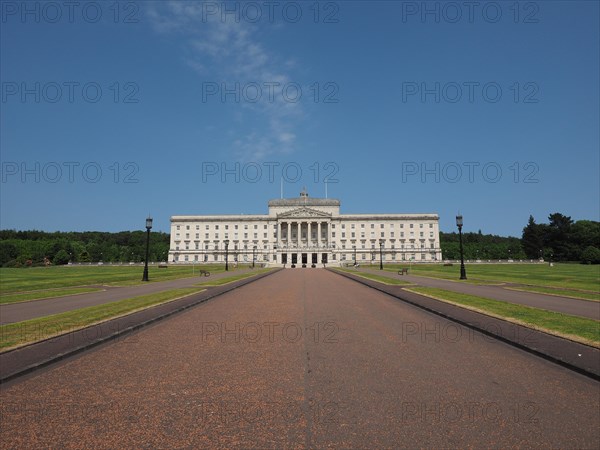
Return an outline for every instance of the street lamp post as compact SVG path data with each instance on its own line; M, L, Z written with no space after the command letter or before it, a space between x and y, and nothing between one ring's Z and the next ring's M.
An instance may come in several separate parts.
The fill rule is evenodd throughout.
M380 242L380 270L383 270L383 258L382 256L384 241L383 239L380 239L379 244Z
M152 225L153 219L149 216L146 220L147 237L146 242L146 252L145 263L142 281L149 281L148 276L148 269L149 251L149 247L150 231L152 227Z
M253 255L252 268L256 267L255 266L256 256L256 251L257 247L255 244L253 247Z
M353 245L354 255L354 265L355 267L357 263L356 256L356 247L357 246Z
M462 238L462 233L463 219L462 215L457 215L456 218L456 222L459 232L459 233L460 254L461 258L460 279L463 280L467 279L465 267L464 262L464 258Z
M229 240L224 240L225 248L225 270L228 271L228 250Z

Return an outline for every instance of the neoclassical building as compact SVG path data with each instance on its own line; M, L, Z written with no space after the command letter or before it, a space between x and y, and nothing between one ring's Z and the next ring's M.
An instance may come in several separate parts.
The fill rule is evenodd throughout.
M299 197L269 200L267 215L211 215L171 216L169 263L224 263L226 257L230 264L241 263L252 263L274 265L310 265L349 263L378 263L381 256L386 263L407 261L420 262L442 261L439 237L439 218L437 214L340 214L340 200L334 199L309 197L305 189Z

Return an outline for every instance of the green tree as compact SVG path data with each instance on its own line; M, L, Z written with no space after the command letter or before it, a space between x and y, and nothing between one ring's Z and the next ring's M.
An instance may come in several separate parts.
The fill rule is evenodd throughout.
M543 227L535 223L534 217L530 214L527 226L523 230L521 244L524 252L527 258L534 259L541 257L541 252L544 246L544 236Z
M17 258L19 254L18 249L13 243L5 241L0 241L0 265L2 265Z
M70 257L66 250L60 249L56 254L53 259L53 264L58 265L64 265L69 263Z
M581 255L581 262L589 264L600 264L600 249L596 247L592 246L587 246L583 251Z

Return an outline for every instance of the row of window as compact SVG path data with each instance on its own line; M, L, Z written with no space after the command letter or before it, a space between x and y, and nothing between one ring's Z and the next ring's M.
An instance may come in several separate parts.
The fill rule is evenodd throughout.
M401 244L397 249L401 250L410 249L417 249L425 250L428 248L425 242L422 242L420 246L413 243L409 244ZM204 243L203 250L207 251L214 250L224 250L226 246L219 247L219 244L212 245L208 243ZM232 251L244 250L249 251L253 249L252 244L249 248L248 244L244 244L243 248L236 245L228 248ZM264 244L262 248L257 245L257 251L269 251L269 246ZM367 250L366 244L362 243L360 247L356 247L357 250ZM386 251L390 249L394 250L396 249L395 243L392 242L389 247L386 247ZM200 245L197 241L194 246L193 250L201 250ZM347 247L345 243L342 243L340 248L343 250L355 247ZM435 242L430 242L429 249L435 249L436 247ZM379 247L375 246L375 244L371 244L370 250L376 251ZM185 243L184 250L190 250L190 245ZM180 246L176 244L175 250L177 251L181 250Z
M224 233L224 239L228 239L232 238L236 240L240 238L239 233L233 233L232 237L229 233ZM377 237L375 232L370 232L370 238L374 239L378 237L385 238L385 231L381 231ZM175 240L178 241L182 239L180 233L175 233ZM258 239L259 233L256 232L252 233L252 238ZM395 231L389 231L390 238L395 238ZM268 232L264 232L262 235L263 240L268 238ZM351 232L349 238L356 238L356 232ZM210 239L210 233L204 233L204 239ZM220 239L220 233L214 233L214 239ZM248 239L250 234L246 232L243 235L243 239ZM363 239L366 238L365 232L361 232L359 237ZM346 232L345 231L341 232L341 239L346 238ZM434 231L429 231L429 238L434 238ZM190 240L190 233L185 233L185 240ZM404 238L405 234L403 231L399 233L399 238ZM282 233L282 239L288 239L287 233ZM317 234L315 233L311 233L311 238L316 240ZM414 238L415 236L415 232L409 232L409 237ZM419 237L424 238L425 236L425 232L419 232ZM195 233L195 238L196 240L200 239L200 233ZM293 233L291 235L291 239L297 239L297 234ZM302 239L306 239L308 234L304 232L302 234ZM321 238L326 240L326 234L322 233ZM332 232L332 238L336 238L336 232ZM277 239L277 233L273 233L273 238Z
M435 224L431 223L425 224L420 222L418 228L423 229L427 225L429 229L433 229ZM204 229L209 232L211 224L204 224ZM393 223L388 223L388 228L395 228L396 224L392 222ZM230 228L229 224L222 225L224 230L229 230ZM256 230L260 229L258 224L253 224L252 229ZM220 230L220 224L214 224L214 230ZM190 231L192 226L193 225L185 225L185 230ZM351 229L355 229L357 224L355 223L349 224ZM244 224L242 229L248 230L250 225L248 224ZM380 223L378 228L383 229L385 228L385 223ZM239 224L234 224L232 229L237 230L239 229ZM367 224L363 223L360 223L360 228L365 229ZM182 226L183 225L176 225L176 231L180 231ZM268 225L264 223L262 227L264 230L268 230ZM370 222L370 229L375 229L375 224ZM408 228L413 229L416 224L410 223ZM200 225L196 224L195 228L196 232L200 230ZM398 228L403 229L405 224L404 223L400 223ZM341 229L346 229L346 224L342 223L341 225ZM336 228L336 224L332 223L330 228L335 229ZM273 229L277 230L277 225L273 224Z
M174 255L174 261L178 262L182 261L187 262L195 261L193 262L215 262L224 261L222 256L217 254L209 255L209 254L202 255L184 255L182 260L179 255ZM394 253L383 255L383 261L392 261L399 260L406 261L417 260L417 255L413 253L409 255L404 253L400 255ZM268 262L269 258L268 254L261 255L263 257L243 254L240 259L245 262L251 261L256 257L255 261L261 261ZM340 254L340 261L354 261L354 254ZM420 253L420 260L424 260L428 259L426 253ZM231 261L235 262L239 262L240 260L237 255L233 255ZM361 254L359 260L363 261L367 260L367 254ZM332 261L337 261L337 255L332 253L331 257ZM429 259L436 260L437 258L436 254L432 253ZM277 255L272 255L272 259L275 263L277 260ZM371 261L379 259L372 256Z

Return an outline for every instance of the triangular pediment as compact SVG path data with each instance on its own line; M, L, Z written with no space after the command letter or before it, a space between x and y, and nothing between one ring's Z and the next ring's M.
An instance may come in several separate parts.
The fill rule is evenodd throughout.
M330 213L326 213L318 210L306 207L299 208L284 212L277 215L278 218L302 218L309 217L328 218L332 217Z

